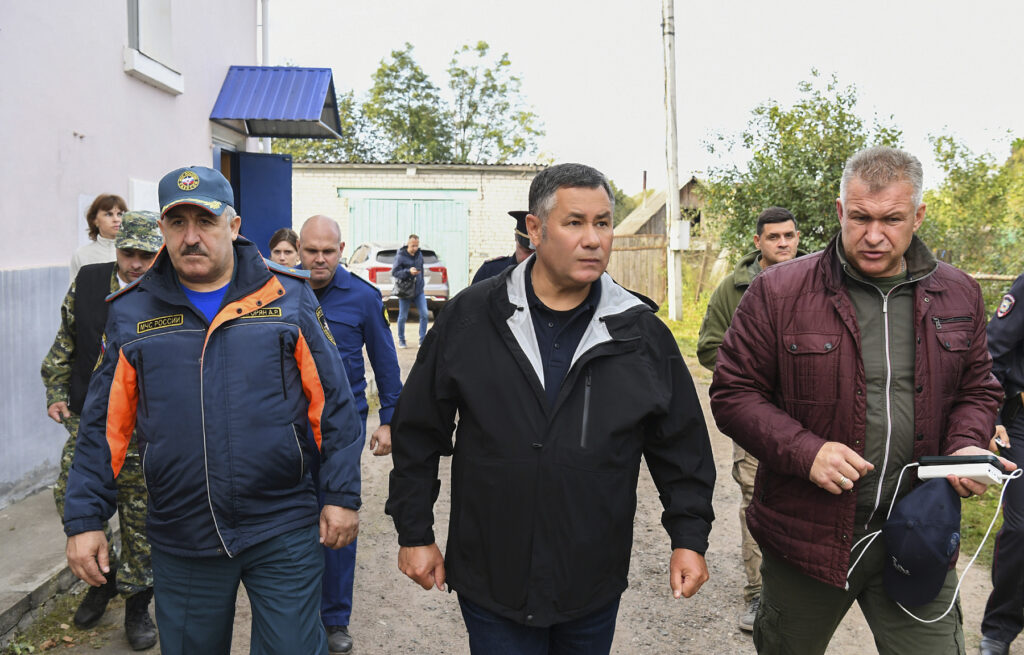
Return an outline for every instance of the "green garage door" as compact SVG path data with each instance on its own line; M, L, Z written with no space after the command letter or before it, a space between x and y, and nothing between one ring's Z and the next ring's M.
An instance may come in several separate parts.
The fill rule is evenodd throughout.
M468 248L468 209L466 201L445 199L429 200L412 200L361 198L353 198L349 200L350 220L350 249L366 242L405 242L409 234L415 233L420 236L422 247L434 250L448 271L450 291L451 296L469 285Z

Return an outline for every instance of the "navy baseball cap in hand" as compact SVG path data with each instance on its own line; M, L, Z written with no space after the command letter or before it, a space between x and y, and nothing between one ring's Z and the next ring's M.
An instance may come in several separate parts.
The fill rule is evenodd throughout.
M234 203L233 191L229 182L220 172L207 167L192 166L177 169L165 175L161 180L158 187L158 193L161 210L161 218L172 207L184 204L190 204L206 210L217 216L221 215L226 207Z
M960 543L961 499L945 478L926 480L897 503L882 529L882 533L887 552L882 584L890 598L904 606L919 606L931 602L938 594L942 587Z

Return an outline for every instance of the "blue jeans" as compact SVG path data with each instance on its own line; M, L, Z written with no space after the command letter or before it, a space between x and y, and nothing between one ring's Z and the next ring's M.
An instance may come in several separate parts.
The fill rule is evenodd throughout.
M524 625L498 615L465 599L460 594L459 601L469 636L471 654L477 655L597 655L610 653L620 598L586 616L547 627L535 627Z
M236 599L239 582L244 583L252 609L251 645L250 653L254 655L328 655L326 633L319 617L320 590L323 567L318 525L314 524L279 535L245 550L233 558L227 556L194 558L177 556L154 548L152 554L157 622L159 626L160 650L165 655L227 655L230 651Z
M405 334L405 326L409 311L412 302L415 302L419 316L419 340L421 344L424 339L427 331L428 312L426 299L424 293L420 293L411 299L399 299L399 313L397 323L397 332L400 345L406 345Z

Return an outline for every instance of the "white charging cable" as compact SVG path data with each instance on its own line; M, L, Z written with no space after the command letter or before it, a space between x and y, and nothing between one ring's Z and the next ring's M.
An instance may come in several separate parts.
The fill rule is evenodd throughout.
M1006 489L1009 481L1019 477L1024 474L1024 470L1018 468L1008 474L1000 474L1002 487L996 509L985 534L977 549L960 576L949 605L941 615L932 619L923 619L910 612L906 607L899 603L896 604L908 615L918 621L925 624L937 622L943 618L950 612L958 597L960 588L967 573L979 555L993 528L1002 506Z
M937 622L943 618L950 612L956 601L964 578L978 556L993 528L1002 506L1007 484L1011 480L1024 475L1024 469L1019 468L1008 474L1000 474L1002 488L995 512L984 536L976 551L959 578L950 604L940 616L932 619L923 619L915 615L900 603L896 603L904 612L919 622L927 624ZM851 554L861 543L868 541L848 571L845 589L849 591L849 578L853 571L869 548L882 531L878 530L864 536L851 546ZM895 504L904 473L910 468L918 467L919 463L913 462L904 466L901 470L886 517L888 521Z

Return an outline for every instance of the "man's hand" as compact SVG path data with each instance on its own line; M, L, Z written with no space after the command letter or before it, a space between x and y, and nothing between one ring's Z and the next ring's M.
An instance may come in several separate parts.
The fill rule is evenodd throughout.
M989 450L994 454L998 455L1002 449L1010 449L1011 445L1009 439L1005 426L1001 425L995 425L995 434L990 443Z
M439 590L444 591L446 578L443 557L436 543L425 546L407 547L400 547L398 557L398 567L402 572L428 591L434 585Z
M706 562L703 556L691 550L676 547L673 551L670 561L670 584L674 598L687 597L692 597L709 578Z
M979 495L984 494L987 486L983 484L967 478L960 477L950 474L947 479L958 495L965 498L974 495ZM974 446L967 446L952 453L952 455L990 455L990 451ZM1004 458L1000 457L998 458L1003 465L1007 473L1017 468L1016 464Z
M392 449L391 440L390 426L386 424L378 427L372 435L369 443L369 447L375 456L381 456L390 454Z
M89 531L69 537L67 541L66 552L68 563L73 573L80 579L93 586L100 586L106 582L104 575L110 572L108 556L108 545L103 531Z
M855 482L872 470L874 466L848 447L840 443L831 441L825 443L819 450L812 464L809 476L810 481L825 490L833 494L838 495L845 491L852 491Z
M62 423L63 418L70 418L71 413L66 402L62 401L58 401L50 405L47 410L48 416L57 423Z
M409 272L411 276L415 276L419 274L420 272L418 268L414 267L410 267Z
M332 549L339 549L351 543L357 537L359 529L359 518L357 510L331 505L325 505L321 512L319 524L320 543Z

